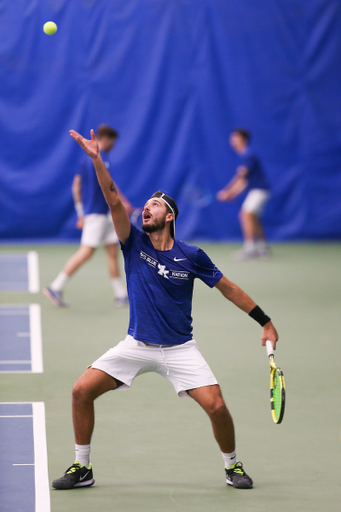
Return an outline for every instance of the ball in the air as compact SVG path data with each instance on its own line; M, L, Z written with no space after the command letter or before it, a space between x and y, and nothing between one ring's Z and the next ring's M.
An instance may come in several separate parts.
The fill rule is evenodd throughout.
M43 29L46 34L51 35L55 34L57 30L57 27L56 23L52 22L53 21L49 21L44 24Z

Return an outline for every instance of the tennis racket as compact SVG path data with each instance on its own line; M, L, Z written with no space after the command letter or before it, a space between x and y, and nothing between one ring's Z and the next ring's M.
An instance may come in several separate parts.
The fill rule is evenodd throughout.
M269 359L270 369L270 403L272 416L273 420L276 424L280 424L283 419L285 407L285 382L283 373L281 369L276 364L274 358L274 352L273 347L271 341L267 340L266 343L267 354Z
M182 196L185 201L190 204L196 208L200 209L205 208L214 202L216 199L215 195L206 187L204 187L194 184L186 184L182 190Z

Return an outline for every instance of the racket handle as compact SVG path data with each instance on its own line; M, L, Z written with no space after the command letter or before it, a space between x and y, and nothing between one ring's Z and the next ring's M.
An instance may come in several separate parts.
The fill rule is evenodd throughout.
M266 343L266 348L268 357L272 356L274 355L274 351L273 346L270 340L267 340Z

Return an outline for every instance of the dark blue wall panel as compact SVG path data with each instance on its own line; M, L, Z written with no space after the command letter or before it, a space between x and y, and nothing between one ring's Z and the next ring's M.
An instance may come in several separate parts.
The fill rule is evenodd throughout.
M241 236L237 215L242 198L231 204L213 203L200 211L185 201L183 191L188 183L197 183L215 192L229 180L238 162L228 144L229 133L236 125L247 126L254 134L253 145L262 157L273 193L263 218L270 239L338 239L341 235L341 6L340 0L238 0L55 0L0 0L0 239L71 239L78 237L71 194L71 183L83 153L67 132L72 128L85 134L102 122L114 125L122 135L112 156L115 180L135 206L142 206L151 193L160 188L174 196L181 206L176 233L180 238L235 239ZM59 24L55 36L45 36L41 27L49 19Z

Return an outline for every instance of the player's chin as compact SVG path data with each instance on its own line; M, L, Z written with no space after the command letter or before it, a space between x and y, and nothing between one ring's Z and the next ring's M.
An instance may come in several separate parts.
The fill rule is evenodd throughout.
M152 233L163 230L164 229L166 224L165 219L158 219L146 218L148 219L143 219L142 226L142 230L148 233Z
M145 231L147 233L151 233L156 231L155 226L155 225L143 222L141 227L143 231Z
M149 223L143 222L142 226L142 230L146 232L147 233L153 233L159 231L161 231L165 226L165 222L161 222L153 222Z

